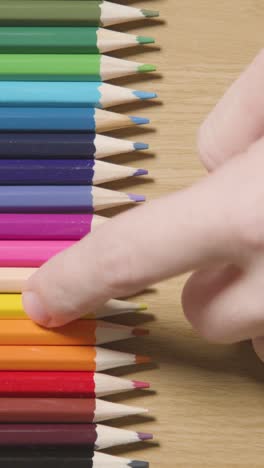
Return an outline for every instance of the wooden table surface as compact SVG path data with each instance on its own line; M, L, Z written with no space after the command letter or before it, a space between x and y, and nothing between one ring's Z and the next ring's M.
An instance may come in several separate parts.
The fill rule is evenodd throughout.
M150 380L154 391L118 397L116 401L149 407L150 417L119 422L121 427L154 432L155 443L112 450L113 454L148 459L154 467L212 468L225 467L264 467L264 389L263 385L264 367L255 356L249 343L232 346L215 346L206 343L193 332L183 316L180 297L184 278L166 282L141 295L150 305L148 314L123 319L123 323L145 323L151 330L151 337L139 341L118 345L115 349L134 350L149 354L158 365L133 372L129 369L120 371L115 374ZM157 46L123 52L119 56L156 63L160 74L145 78L124 80L124 84L144 89L153 89L159 93L160 100L152 105L131 107L128 111L148 116L153 120L150 128L119 134L151 143L151 153L136 158L132 155L112 160L147 167L153 179L139 182L116 184L115 188L132 189L136 192L146 194L150 199L187 186L205 174L197 157L196 144L196 131L204 117L232 81L264 45L264 3L260 0L146 0L142 1L122 0L127 4L161 10L161 21L125 26L121 30L153 35L157 40Z

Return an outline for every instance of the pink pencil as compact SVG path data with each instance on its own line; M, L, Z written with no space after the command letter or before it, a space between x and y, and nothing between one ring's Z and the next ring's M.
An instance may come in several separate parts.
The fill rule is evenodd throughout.
M74 244L74 241L63 241L65 240L57 241L13 241L7 240L5 241L0 241L0 267L38 267L58 253Z

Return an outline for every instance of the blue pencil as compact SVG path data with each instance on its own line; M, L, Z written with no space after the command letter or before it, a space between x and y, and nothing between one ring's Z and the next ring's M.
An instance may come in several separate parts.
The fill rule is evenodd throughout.
M0 84L0 106L13 107L27 106L32 107L36 106L45 107L88 107L105 108L117 105L155 98L156 94L143 91L137 91L100 82L33 82L2 81Z
M128 116L93 108L80 108L60 107L56 108L34 107L0 107L0 132L13 131L25 132L36 131L59 132L63 131L82 132L101 132L149 123L149 120L144 118Z
M0 186L0 213L53 213L92 213L107 208L145 201L143 196L119 192L91 186Z
M0 158L19 159L19 158L30 159L60 158L64 159L68 158L73 159L100 159L119 154L148 149L148 145L144 143L118 139L99 134L91 133L13 133L0 133Z

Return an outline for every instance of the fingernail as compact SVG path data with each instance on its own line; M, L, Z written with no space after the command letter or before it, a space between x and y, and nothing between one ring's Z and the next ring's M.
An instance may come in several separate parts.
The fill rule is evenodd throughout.
M27 315L35 322L41 325L46 326L47 326L50 320L50 318L46 311L44 306L38 295L34 292L30 291L25 291L22 296L22 298L23 306Z

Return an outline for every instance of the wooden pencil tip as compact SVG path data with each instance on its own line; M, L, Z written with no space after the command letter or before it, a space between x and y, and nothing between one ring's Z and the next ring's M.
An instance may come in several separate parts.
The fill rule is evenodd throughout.
M142 64L138 66L138 72L141 73L152 72L157 70L157 67L155 65L149 64Z
M141 355L136 355L136 364L142 364L151 362L151 361L150 357Z
M140 328L134 328L133 331L133 335L136 336L145 336L150 334L149 330L148 329Z
M155 39L151 37L145 36L137 36L137 40L139 44L148 44L155 43Z
M138 432L138 434L137 432L139 438L141 441L152 440L153 438L153 434L147 433Z
M142 14L147 18L158 17L159 17L159 11L145 9L141 9Z
M133 380L133 384L136 389L146 389L150 388L150 383L146 382L138 381Z

